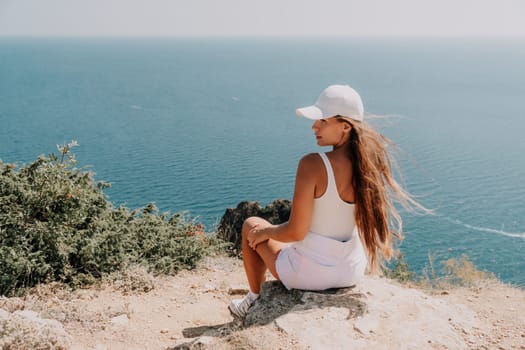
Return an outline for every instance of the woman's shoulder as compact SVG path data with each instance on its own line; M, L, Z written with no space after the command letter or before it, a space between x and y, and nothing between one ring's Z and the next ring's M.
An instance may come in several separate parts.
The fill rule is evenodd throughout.
M308 153L301 157L300 162L313 162L320 161L322 160L320 154L318 153Z
M305 155L300 159L299 163L299 167L302 167L310 169L318 169L318 168L323 166L323 162L319 153L310 153Z

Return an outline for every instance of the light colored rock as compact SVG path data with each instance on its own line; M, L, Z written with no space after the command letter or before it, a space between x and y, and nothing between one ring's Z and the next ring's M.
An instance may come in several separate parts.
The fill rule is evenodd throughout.
M127 315L125 314L121 314L121 315L111 318L111 323L116 326L127 326L129 323L129 319Z
M380 344L387 344L391 348L421 349L428 348L430 343L435 348L468 349L467 344L457 329L461 328L468 331L478 324L473 311L460 306L451 307L442 300L425 294L421 291L400 286L391 281L384 279L367 277L359 288L363 292L372 296L367 299L368 312L355 320L354 327L360 332L366 335L370 345L375 343Z
M3 335L0 339L0 348L3 349L38 349L42 348L49 349L68 349L71 344L71 337L64 329L63 325L58 321L51 319L44 319L40 317L38 313L31 310L18 310L12 313L2 310L0 321L0 333Z
M395 348L412 349L438 348L465 349L469 347L463 335L472 333L473 327L478 327L478 321L473 311L466 306L456 305L452 307L443 300L426 294L422 291L401 286L392 281L382 278L367 277L359 287L354 289L350 288L321 292L311 292L295 290L288 291L278 282L266 282L261 292L261 296L250 310L244 321L244 327L269 325L272 321L283 332L314 349L336 349L341 348L364 349L391 349Z
M30 321L38 323L41 323L42 319L39 316L37 312L30 310L18 310L14 312L13 311L13 315L18 315Z
M360 333L365 336L369 335L372 333L378 333L380 318L360 317L354 323L354 329ZM381 314L381 318L385 318L385 314Z
M348 310L344 308L329 307L321 309L313 309L302 311L296 311L288 313L276 319L275 322L279 329L299 340L302 344L307 344L313 349L339 349L346 348L346 345L353 341L352 322L347 319L348 314Z
M37 312L30 310L20 310L13 312L12 317L16 318L17 317L22 317L27 321L39 326L43 328L49 328L57 330L63 331L63 325L58 321L54 319L45 319L41 318Z
M9 312L5 310L0 308L0 320L6 320L10 317L10 313Z

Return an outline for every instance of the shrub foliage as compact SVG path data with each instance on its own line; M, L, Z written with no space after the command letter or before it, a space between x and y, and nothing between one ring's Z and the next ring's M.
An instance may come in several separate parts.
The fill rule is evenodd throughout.
M13 295L26 288L42 282L61 281L76 286L91 282L105 274L136 264L145 265L155 273L173 273L182 268L192 268L202 256L218 245L212 236L199 234L202 227L182 214L159 213L154 204L149 204L141 210L130 210L125 207L115 207L107 199L103 189L110 187L108 183L95 181L91 172L77 168L75 159L70 149L77 145L75 141L58 147L60 155L40 156L35 162L20 167L0 161L0 295Z

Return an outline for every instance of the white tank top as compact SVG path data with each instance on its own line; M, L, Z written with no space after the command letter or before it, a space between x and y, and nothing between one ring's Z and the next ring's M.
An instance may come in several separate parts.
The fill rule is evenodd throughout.
M343 242L352 239L355 234L354 230L356 226L354 213L355 205L351 203L348 203L341 199L338 192L331 164L325 153L319 153L324 163L327 173L328 182L325 193L320 197L314 199L314 204L313 213L310 226L310 232L335 239Z

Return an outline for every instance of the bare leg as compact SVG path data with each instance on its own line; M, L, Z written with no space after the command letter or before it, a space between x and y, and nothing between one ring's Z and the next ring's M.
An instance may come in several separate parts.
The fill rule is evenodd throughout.
M242 228L242 242L243 262L250 289L254 293L259 294L262 283L265 281L265 273L268 268L276 279L279 279L275 266L276 259L282 248L286 247L288 244L273 240L269 240L258 245L255 251L248 244L246 236L250 229L256 225L263 226L270 226L271 224L267 221L258 217L251 217L246 219Z

